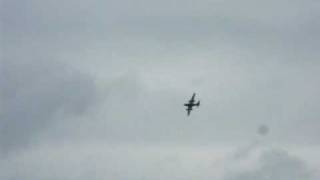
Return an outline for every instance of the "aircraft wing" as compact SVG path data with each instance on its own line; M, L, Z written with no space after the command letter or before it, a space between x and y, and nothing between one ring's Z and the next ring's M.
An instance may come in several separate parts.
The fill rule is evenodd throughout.
M187 111L187 115L189 116L192 109L188 109L190 108L186 109Z
M193 94L190 100L189 101L191 105L194 101L194 99L196 95L194 92Z

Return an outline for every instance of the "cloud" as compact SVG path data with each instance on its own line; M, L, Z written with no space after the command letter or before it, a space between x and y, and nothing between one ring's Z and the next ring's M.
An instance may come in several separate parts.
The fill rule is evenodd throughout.
M154 145L150 146L133 144L126 144L118 145L103 143L97 143L93 142L89 143L60 143L55 144L49 143L44 143L40 146L34 146L22 152L1 159L0 164L1 169L0 174L1 178L5 180L10 179L25 179L29 180L52 179L76 179L80 180L85 179L111 179L118 180L122 179L126 180L131 179L135 180L146 179L166 179L170 180L185 179L190 180L194 179L209 180L277 180L315 180L317 179L312 168L317 166L309 166L309 162L302 158L303 154L298 155L294 155L286 150L280 150L276 148L265 149L261 148L256 148L254 153L249 153L249 155L241 159L233 157L234 153L230 151L233 148L224 147L204 146L200 147L190 146L162 145ZM314 149L309 152L316 152Z
M8 60L15 55L6 54L5 58L1 63L0 96L1 101L0 138L0 149L4 152L20 148L31 143L36 143L38 133L47 128L58 119L64 119L69 116L78 116L82 114L94 103L96 96L95 84L89 76L81 73L53 59L49 60L41 59L32 59L37 56L30 57L26 56L25 59L16 59L13 61ZM43 58L50 58L48 55Z
M85 92L90 93L93 81L98 82L101 97L107 97L94 113L81 116L81 121L71 118L60 123L58 127L50 127L47 131L58 131L62 134L77 134L76 139L91 136L112 141L144 141L157 142L156 140L179 143L236 143L251 137L257 125L264 123L269 125L273 130L269 138L278 141L285 141L319 143L318 102L318 63L309 63L319 58L315 51L308 46L319 37L304 39L305 34L312 35L309 31L317 30L317 23L312 23L318 12L313 9L315 2L307 1L301 4L297 1L286 3L287 1L268 1L254 8L253 1L209 1L205 0L194 3L190 1L155 1L151 3L144 0L135 3L129 2L72 0L67 2L55 3L37 0L17 2L5 0L2 13L4 49L7 55L5 64L9 62L13 65L3 65L2 82L7 82L1 88L11 88L7 92L17 92L21 100L29 102L31 97L58 95L61 87L63 91L69 94ZM43 107L43 114L23 107L24 112L10 113L8 109L5 114L33 114L39 118L46 115L50 118L54 113L59 105L77 109L80 103L67 103L57 97L42 101ZM185 121L185 110L181 106L193 91L197 91L204 105L192 117L195 121ZM39 84L50 88L35 91L30 83ZM12 94L8 93L2 96L8 99L2 104L13 104ZM138 77L126 78L128 69L138 73ZM35 124L27 124L27 126L44 126L49 119ZM310 51L314 53L310 58L301 58ZM30 68L49 72L27 72ZM42 79L42 74L46 74L48 81ZM16 86L8 81L19 81ZM90 78L81 72L90 73ZM37 127L30 127L30 132ZM111 85L105 89L100 88ZM67 73L72 69L73 73Z
M269 149L261 152L256 163L252 164L251 167L244 170L235 170L226 172L223 180L314 180L318 179L311 168L302 160L292 155L285 150L273 149Z
M209 150L199 148L171 146L140 146L132 145L115 146L107 144L96 143L86 144L74 144L63 144L38 146L13 156L2 159L0 166L1 167L0 176L3 180L12 179L25 179L29 180L52 179L59 179L63 180L70 179L77 179L81 180L90 179L111 179L118 180L122 179L126 180L131 179L135 180L146 179L191 179L199 178L207 180L214 169L208 169L212 163L212 157Z
M228 0L154 0L121 1L79 0L59 1L25 0L17 1L3 0L1 9L0 116L0 148L3 153L18 150L17 154L5 154L0 164L6 179L92 179L162 179L219 179L225 166L231 166L227 179L251 178L267 174L282 163L286 163L288 169L279 168L286 172L300 168L295 175L299 177L313 178L303 160L297 159L289 148L286 152L275 149L263 153L255 143L240 149L229 158L224 158L226 151L204 152L196 148L203 145L214 146L236 146L257 136L256 129L259 124L267 124L272 131L266 136L259 136L267 141L303 145L319 144L319 68L319 1L273 0L263 2ZM195 90L204 104L188 118L182 105ZM192 146L195 150L189 153L188 148L167 148L163 146ZM211 159L219 155L222 165ZM313 151L310 157L317 157L320 151ZM246 168L232 168L239 163ZM147 146L156 146L150 153ZM138 150L130 146L144 146ZM282 176L280 172L276 176Z

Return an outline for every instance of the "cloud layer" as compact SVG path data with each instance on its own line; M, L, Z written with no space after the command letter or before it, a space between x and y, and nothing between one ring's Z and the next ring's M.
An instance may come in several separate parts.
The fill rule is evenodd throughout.
M1 95L0 97L2 105L1 116L1 138L0 142L1 150L6 151L12 150L36 141L39 132L44 131L51 126L53 122L58 121L60 117L64 119L70 116L81 116L89 107L93 105L96 95L94 82L90 77L76 71L69 69L53 60L21 60L10 61L7 59L2 60L2 67L0 84L1 88Z
M221 148L205 146L201 147L181 146L134 146L130 145L118 146L114 146L91 143L90 145L78 144L67 144L56 146L40 146L8 158L2 159L0 166L2 170L0 175L4 179L31 179L35 180L46 179L115 179L131 179L135 180L142 179L166 179L173 180L177 179L230 180L254 179L259 180L281 180L285 179L310 180L315 180L319 178L318 169L313 168L298 154L289 153L285 150L281 150L277 148L267 148L255 147L248 155L240 159L234 157L234 152L229 148Z
M314 180L318 178L316 173L315 175L315 170L310 169L310 167L302 160L294 156L283 150L275 149L268 150L261 152L255 165L244 170L235 170L232 172L227 172L223 179L226 180L245 180L243 179L252 180L288 180L298 180L302 179L307 180Z
M319 2L311 0L302 1L292 0L271 0L266 2L227 0L207 0L193 1L177 0L97 1L80 0L60 1L23 0L19 1L2 0L0 14L0 127L1 179L121 179L215 179L232 180L270 178L274 180L298 179L315 180L311 167L317 167L319 154L319 100L320 55L318 49L320 40L319 29ZM266 145L275 144L279 147L296 146L282 151L272 148L267 151L260 150L257 144L241 149L230 156L228 152L258 138L263 140ZM203 105L188 118L182 105L194 91ZM265 136L257 135L257 128L263 124L270 130ZM247 168L238 169L239 164ZM295 153L297 148L302 153Z

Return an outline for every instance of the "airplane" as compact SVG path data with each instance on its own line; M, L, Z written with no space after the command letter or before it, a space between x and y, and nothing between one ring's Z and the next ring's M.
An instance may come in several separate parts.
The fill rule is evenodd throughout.
M199 100L196 104L195 101L195 99L196 93L193 93L192 97L191 98L188 103L187 103L183 105L187 107L186 111L187 109L187 115L189 116L191 111L192 111L193 106L195 106L199 107L200 106L200 102Z

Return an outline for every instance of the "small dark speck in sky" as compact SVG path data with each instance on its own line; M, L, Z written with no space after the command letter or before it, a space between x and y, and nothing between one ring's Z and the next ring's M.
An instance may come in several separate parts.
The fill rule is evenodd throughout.
M260 125L260 128L259 126L258 131L259 135L260 135L264 136L268 134L269 130L268 126L264 125Z

